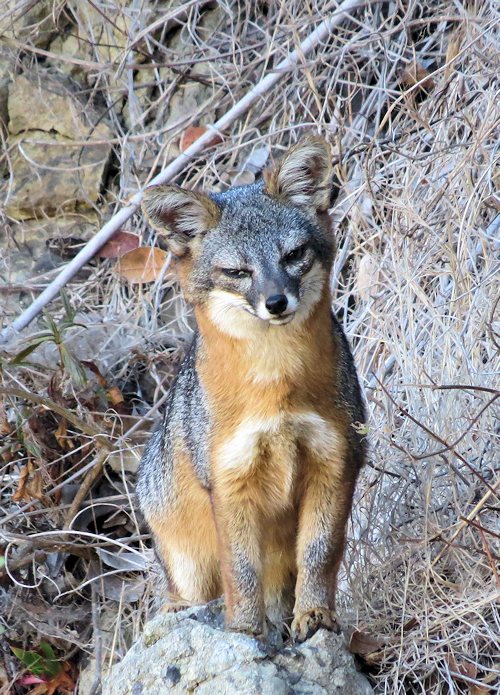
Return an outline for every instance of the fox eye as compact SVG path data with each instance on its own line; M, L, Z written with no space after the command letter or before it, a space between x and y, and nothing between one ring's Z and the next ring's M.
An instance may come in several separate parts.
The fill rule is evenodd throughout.
M296 262L302 260L306 251L306 245L304 244L286 254L284 258L285 262L290 263Z
M250 277L252 275L252 271L248 269L221 268L221 272L228 277L232 278L241 279Z

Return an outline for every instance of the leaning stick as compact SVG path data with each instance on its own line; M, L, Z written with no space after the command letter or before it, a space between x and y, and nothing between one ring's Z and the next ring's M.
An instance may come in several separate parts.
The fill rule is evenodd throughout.
M207 146L213 143L215 137L249 109L258 98L264 95L282 78L284 73L296 67L302 58L328 37L332 30L346 18L350 18L349 11L362 4L364 0L344 0L332 14L326 19L294 50L269 73L264 77L241 99L200 137L154 178L148 185L152 186L167 182L183 170L187 163L203 150ZM72 278L120 228L134 213L140 204L144 192L138 191L121 210L114 215L72 260L67 264L59 274L24 312L8 326L0 332L0 343L5 343L26 327Z

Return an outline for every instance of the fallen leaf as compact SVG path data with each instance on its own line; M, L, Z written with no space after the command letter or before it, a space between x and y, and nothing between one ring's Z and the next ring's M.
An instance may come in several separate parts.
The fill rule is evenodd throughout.
M415 62L407 67L403 72L401 76L401 83L408 87L412 87L419 83L419 87L425 91L430 92L434 86L434 81L429 72L423 65L415 61Z
M118 449L117 451L111 452L107 460L107 465L114 471L121 474L123 471L135 473L137 472L139 463L143 452L144 446L136 446L134 448L128 447L125 449Z
M180 144L179 146L182 153L187 149L209 129L204 126L189 126L183 133L180 140ZM222 142L222 139L215 131L213 137L207 144L207 146L212 146L221 142Z
M374 664L379 658L379 654L377 654L384 646L384 641L366 632L356 630L352 633L349 645L349 651L354 654L362 656L367 661Z
M500 212L500 198L496 195L492 195L487 197L482 201L485 205L494 209L498 212Z
M451 674L456 681L460 682L465 681L469 686L470 691L475 693L475 695L483 695L484 693L488 693L488 688L481 686L476 686L468 681L476 679L477 675L477 667L473 662L462 660L459 662L451 652L446 658L451 670ZM477 690L472 690L473 686Z
M43 482L41 474L39 470L38 471L30 460L27 465L23 466L20 471L18 484L18 488L12 497L12 501L16 502L23 501L31 501L32 499L43 500Z
M115 552L108 551L103 548L96 548L96 553L105 564L115 569L125 571L136 571L143 572L147 567L147 561L141 555L129 551Z
M116 267L120 276L132 283L144 283L151 282L158 278L163 268L167 258L167 253L161 249L154 247L140 247L125 254L118 259Z
M93 373L100 387L107 388L107 380L102 374L97 366L94 362L90 361L81 360L82 364Z
M27 680L23 682L19 681L19 683L23 684L39 683L33 689L29 691L29 695L72 695L76 686L74 678L64 669L65 665L63 663L63 667L57 675L47 680L36 679L30 680L32 681Z
M71 695L74 693L76 685L75 680L72 675L72 665L68 662L64 662L58 674L52 678L47 683L47 695L53 695L56 693L60 693L64 695Z
M459 673L464 676L468 678L475 679L477 675L477 667L473 664L469 662L463 662L458 665Z
M19 475L18 487L15 493L13 494L12 499L13 502L18 502L27 499L31 499L28 495L27 497L26 487L29 477L29 469L27 465L26 465L21 468Z
M124 402L124 397L120 389L116 386L112 386L107 392L108 399L114 407L115 406Z
M182 134L180 142L180 150L183 152L194 142L198 139L207 131L207 127L197 126L191 126L186 129Z
M61 449L65 450L69 450L75 447L71 440L67 435L67 422L65 418L63 418L54 433L54 435Z
M104 258L116 258L121 257L127 253L139 247L139 237L135 234L129 232L119 231L113 235L113 236L98 252L99 257Z
M46 642L42 641L39 648L42 653L36 651L19 648L11 646L11 650L19 660L33 675L46 681L50 678L56 676L61 668L61 663L57 658L50 644Z
M47 682L43 679L37 676L30 674L23 676L18 680L16 682L20 685L24 686L38 684L42 683L46 683Z
M10 434L13 430L8 421L8 420L3 402L0 402L0 436L6 436Z

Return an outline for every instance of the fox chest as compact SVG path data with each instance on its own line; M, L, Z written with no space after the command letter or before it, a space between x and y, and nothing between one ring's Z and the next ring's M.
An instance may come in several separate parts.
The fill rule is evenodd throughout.
M259 505L276 511L290 506L296 497L297 487L305 472L304 467L328 465L340 456L344 441L334 424L311 410L282 414L269 418L250 418L244 421L218 443L215 449L213 463L218 475L225 481L227 489L232 486L240 492L255 496L255 500Z

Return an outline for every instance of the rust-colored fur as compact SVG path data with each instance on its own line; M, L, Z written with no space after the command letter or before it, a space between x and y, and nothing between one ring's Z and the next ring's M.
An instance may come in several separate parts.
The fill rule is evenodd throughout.
M174 602L204 602L225 593L227 628L262 634L266 616L277 622L293 616L292 633L300 641L320 627L335 628L335 585L356 478L363 461L364 447L353 424L363 417L363 407L349 349L339 325L331 315L328 275L333 244L317 214L325 208L325 180L330 170L326 145L317 137L291 149L289 156L266 177L267 190L254 196L277 196L287 215L287 194L293 206L312 206L299 220L306 227L314 221L317 237L324 240L324 251L305 257L294 320L277 325L257 317L260 298L248 299L234 280L200 285L200 261L207 252L203 236L198 231L194 240L186 238L185 229L204 197L183 197L181 189L169 194L179 209L189 208L182 226L172 231L176 245L184 245L178 264L181 282L194 305L198 332L195 345L181 374L163 427L153 438L141 465L138 489L140 502L154 535L156 547L166 569ZM154 194L148 213L161 228L158 212L173 225L176 216L162 208L161 191ZM291 283L297 275L294 264L308 252L299 249L279 262L291 264ZM193 423L193 411L202 400L205 415ZM263 199L263 214L275 207ZM225 224L223 205L218 224ZM291 216L291 228L299 223ZM216 263L213 277L219 277ZM251 273L244 268L242 278Z

